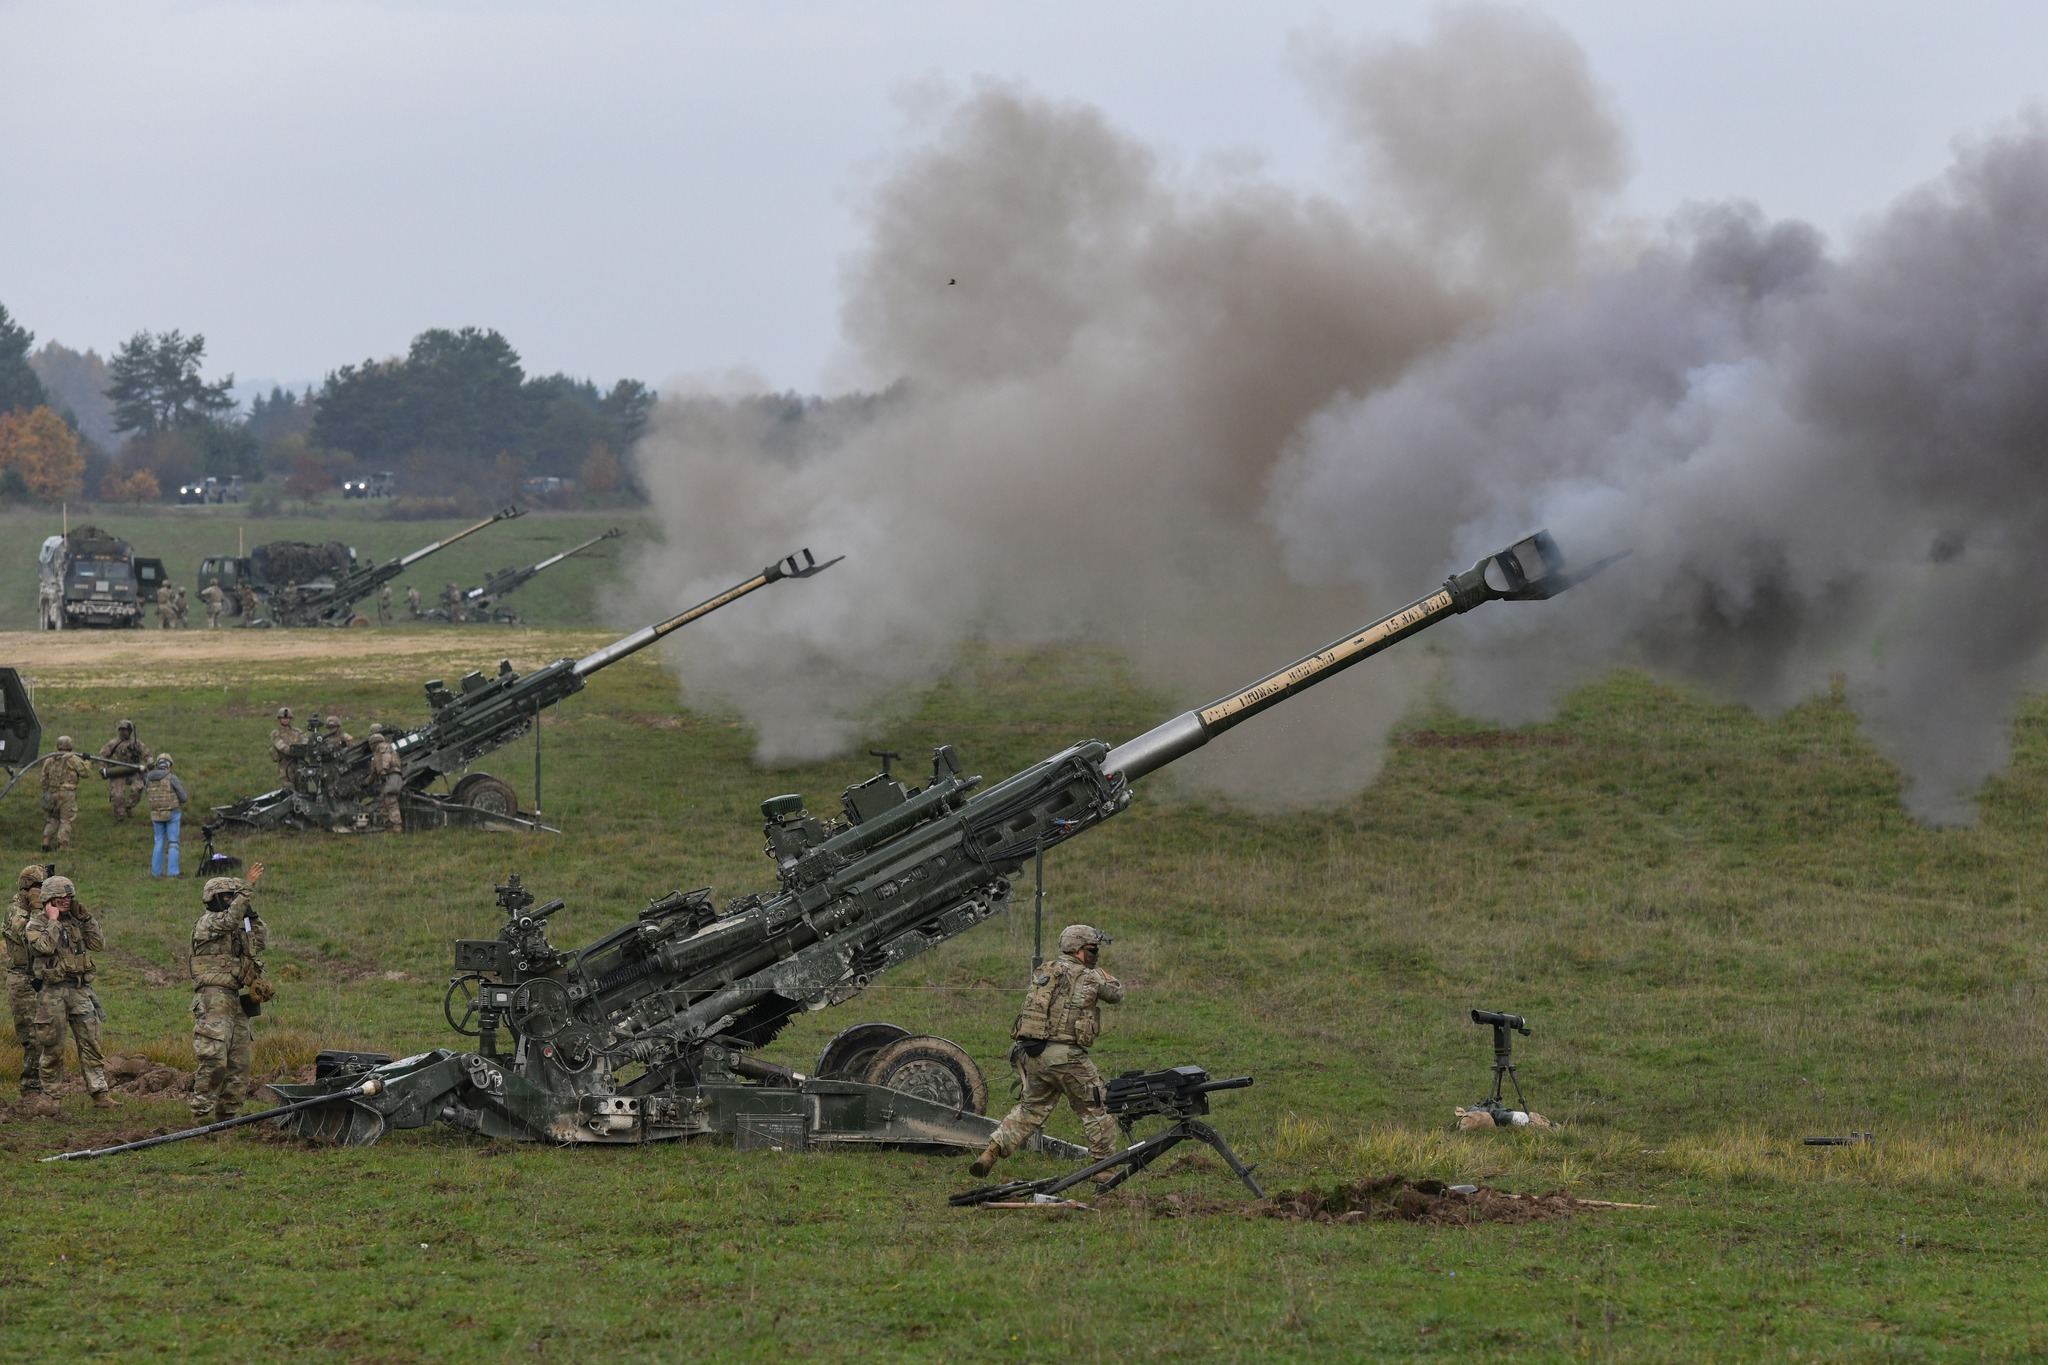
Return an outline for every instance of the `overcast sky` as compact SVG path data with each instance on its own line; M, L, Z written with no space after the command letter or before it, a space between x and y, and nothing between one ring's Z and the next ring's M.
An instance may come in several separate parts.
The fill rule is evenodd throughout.
M841 264L860 241L862 191L917 134L915 90L991 76L1101 107L1115 124L1181 164L1251 154L1292 185L1338 184L1331 137L1297 80L1290 52L1319 33L1417 35L1431 7L1416 0L1350 5L1133 0L1110 3L604 3L24 3L0 2L0 300L41 339L107 351L138 328L203 331L213 366L246 380L314 381L336 365L395 353L427 326L495 326L536 370L674 384L743 379L811 391L836 385ZM1618 109L1633 145L1632 210L1658 216L1685 200L1741 196L1837 237L1945 165L1956 137L1984 132L2036 105L2048 83L2048 4L1963 0L1910 4L1868 0L1545 0L1537 5L1576 36Z

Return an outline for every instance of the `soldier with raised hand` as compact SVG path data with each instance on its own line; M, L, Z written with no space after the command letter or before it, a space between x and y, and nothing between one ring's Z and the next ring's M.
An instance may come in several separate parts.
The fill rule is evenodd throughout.
M247 1096L253 1065L253 1036L248 1022L275 993L257 955L267 948L267 928L253 907L252 892L265 867L261 862L252 865L247 881L232 877L209 878L203 889L204 910L192 933L190 963L195 989L191 1008L194 1019L193 1047L197 1067L190 1107L196 1119L205 1122L234 1117Z
M5 989L17 1042L24 1053L18 1091L24 1098L41 1095L40 1032L37 1024L38 1000L32 973L32 958L27 935L29 922L42 914L41 887L49 871L44 864L31 864L20 871L17 890L0 932L0 940L4 940L6 962Z
M376 795L376 807L388 832L399 833L404 830L400 801L403 765L390 736L380 725L370 731L371 753L370 770Z
M277 724L271 733L269 742L271 755L277 767L280 786L290 790L293 786L293 767L295 758L292 752L304 739L304 735L292 727L292 713L289 707L280 707L277 713Z
M1089 925L1069 925L1059 938L1060 958L1035 972L1013 1031L1012 1061L1023 1076L1024 1092L1020 1103L1009 1113L970 1170L975 1177L987 1176L997 1161L1014 1153L1040 1131L1061 1096L1065 1095L1083 1124L1093 1160L1108 1157L1116 1152L1116 1124L1105 1108L1105 1084L1087 1052L1101 1032L1100 1005L1120 1003L1125 993L1121 982L1098 967L1101 946L1113 940ZM1097 1175L1098 1184L1114 1177L1113 1171Z
M209 578L208 585L198 594L205 607L208 629L219 629L226 596L220 586L218 576Z
M117 724L117 735L98 751L99 758L117 760L128 766L101 765L100 773L109 783L110 804L116 820L129 820L143 793L142 777L151 762L151 751L137 739L133 720L123 719Z
M77 754L71 736L63 735L57 738L57 752L44 762L41 780L41 803L46 815L41 851L69 850L77 808L77 791L80 780L94 775L94 770L85 758Z
M108 1108L116 1104L104 1069L100 1045L101 1004L91 986L97 971L91 953L106 950L98 921L77 902L74 884L67 876L48 876L41 885L42 914L30 918L27 933L38 1005L37 1024L41 1051L40 1076L44 1090L52 1089L61 1072L64 1038L67 1025L77 1050L79 1066L95 1107Z

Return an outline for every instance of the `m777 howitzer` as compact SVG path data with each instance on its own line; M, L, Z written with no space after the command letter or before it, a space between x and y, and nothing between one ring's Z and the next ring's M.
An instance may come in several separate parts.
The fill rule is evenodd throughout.
M459 604L462 621L518 624L518 614L500 605L503 599L546 570L599 544L622 534L618 528L613 528L578 545L523 568L506 568L487 575L484 585L462 591ZM444 622L455 621L447 607L437 607L421 614L426 618Z
M272 593L269 602L270 618L274 625L291 627L348 626L360 620L354 606L421 560L496 523L523 515L522 509L512 504L474 525L387 562L355 569L331 581L319 580Z
M540 712L581 691L590 676L689 624L775 582L812 577L840 561L819 563L807 548L668 619L639 629L582 658L564 658L522 675L502 660L494 677L475 671L462 678L456 691L437 678L424 685L432 714L427 722L395 735L394 747L401 764L397 793L406 831L460 825L539 829L539 760L536 752L535 816L521 815L511 784L483 772L466 771L474 761L536 729ZM347 742L309 726L307 737L293 748L291 785L215 808L209 832L224 826L254 830L287 828L347 832L369 830L381 781L372 772L372 744L366 739ZM445 794L430 789L445 778L453 782Z
M1258 682L1114 747L1087 739L983 790L949 745L935 749L931 781L919 791L882 774L845 790L840 820L817 819L796 794L765 801L767 852L777 866L778 888L715 905L709 889L669 894L579 951L557 949L548 932L561 900L539 906L515 876L497 890L506 921L493 939L459 941L443 1012L457 1032L479 1040L475 1051L438 1049L399 1060L339 1059L311 1084L274 1087L292 1103L332 1093L335 1102L286 1115L285 1128L354 1145L438 1120L486 1136L565 1143L633 1144L723 1133L744 1145L901 1144L976 1149L991 1138L986 1082L974 1060L953 1043L886 1024L860 1024L833 1037L810 1075L755 1057L796 1014L850 1001L881 974L1005 910L1014 879L1040 848L1056 846L1126 809L1131 784L1261 711L1436 623L1495 599L1546 599L1592 573L1569 574L1549 536L1539 533L1450 578L1439 590ZM1078 1158L1082 1149L1040 1138L1040 1149ZM367 1075L381 1081L378 1093L346 1093Z

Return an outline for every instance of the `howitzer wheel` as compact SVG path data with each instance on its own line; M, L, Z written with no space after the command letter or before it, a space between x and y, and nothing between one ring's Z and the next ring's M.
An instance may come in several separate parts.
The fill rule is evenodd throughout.
M875 1054L861 1080L868 1084L889 1088L944 1106L979 1115L986 1112L989 1086L974 1058L952 1041L929 1035L913 1035L894 1042Z
M884 1022L867 1022L845 1029L831 1039L821 1053L813 1074L822 1079L860 1081L876 1055L884 1048L912 1035L907 1028Z
M459 780L451 794L455 801L491 815L515 816L519 813L516 794L509 784L488 774L472 773Z

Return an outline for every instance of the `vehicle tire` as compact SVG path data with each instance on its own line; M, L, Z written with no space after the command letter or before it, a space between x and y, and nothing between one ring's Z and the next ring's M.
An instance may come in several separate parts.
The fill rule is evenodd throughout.
M514 816L518 814L518 804L515 791L508 783L486 774L472 773L458 782L452 794L457 802L492 815Z
M908 1029L890 1023L870 1022L855 1025L834 1036L822 1051L813 1074L820 1079L859 1081L876 1055L884 1048L912 1035Z
M986 1113L989 1087L978 1065L962 1048L948 1040L930 1035L914 1035L900 1039L875 1055L862 1079L867 1084L886 1087L944 1106L976 1114Z

